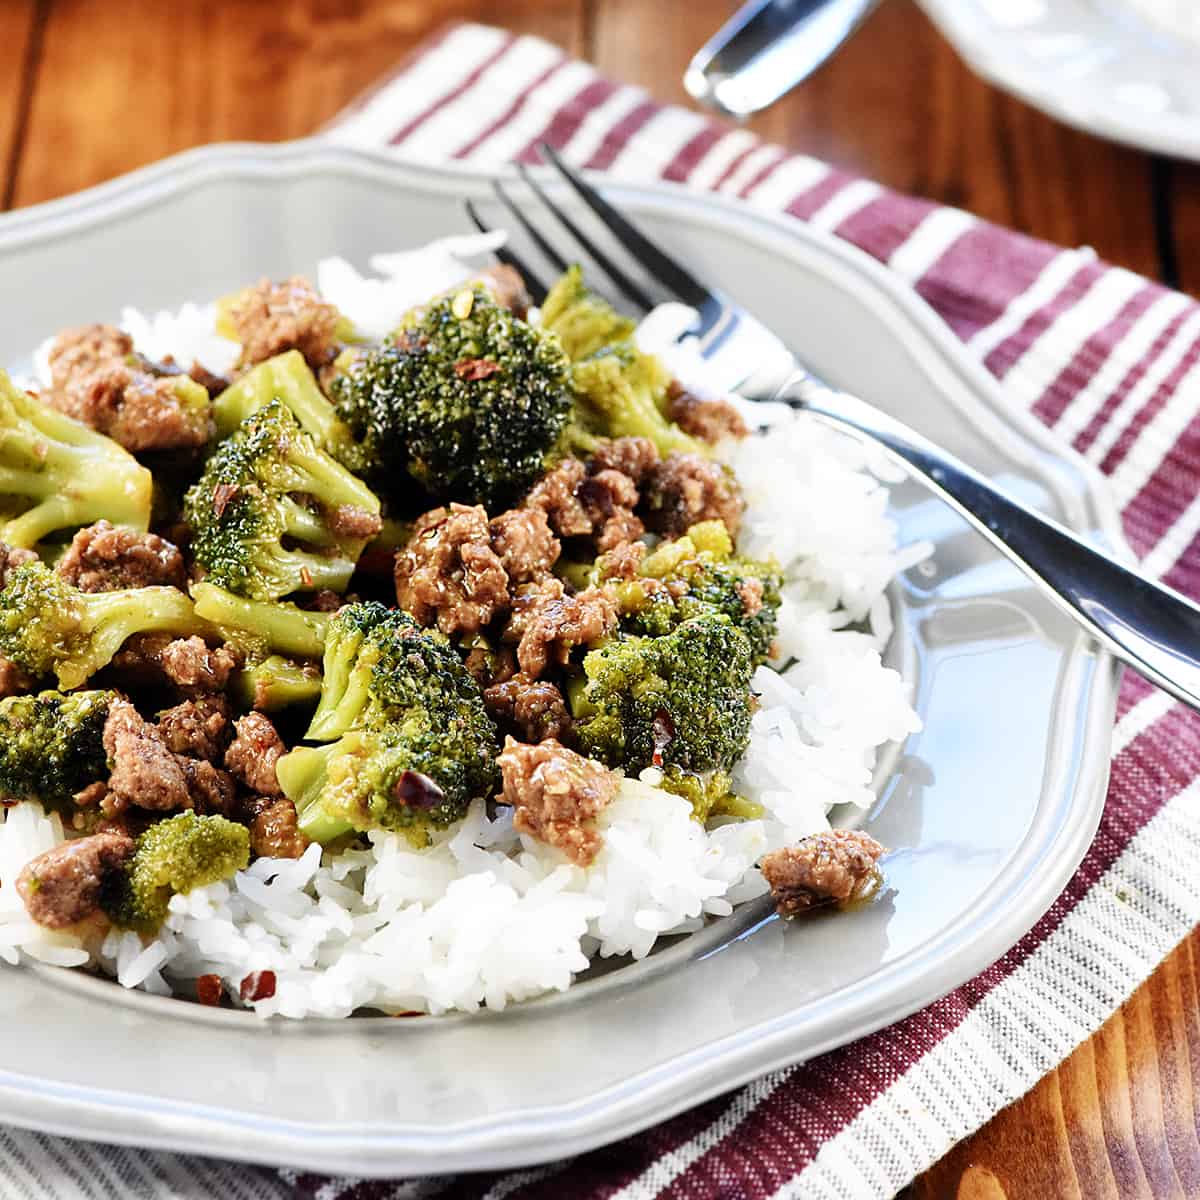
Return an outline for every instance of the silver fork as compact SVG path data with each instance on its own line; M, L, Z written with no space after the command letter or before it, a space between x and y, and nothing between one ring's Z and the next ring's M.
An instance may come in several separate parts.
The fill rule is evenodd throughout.
M804 367L770 331L738 304L702 283L683 265L663 252L548 146L541 147L545 156L636 265L669 298L695 309L700 316L688 335L695 337L715 383L750 400L785 403L866 442L877 444L963 517L1032 579L1048 596L1125 663L1186 704L1200 710L1200 606L1087 543L1055 521L1012 499L972 468L915 431L857 397L829 386ZM646 288L602 250L522 166L521 176L548 211L611 281L615 290L643 315L654 303ZM566 261L498 181L495 193L518 224L557 270L566 269ZM499 256L523 273L537 301L544 297L547 288L507 245ZM481 231L488 228L468 201L468 213Z

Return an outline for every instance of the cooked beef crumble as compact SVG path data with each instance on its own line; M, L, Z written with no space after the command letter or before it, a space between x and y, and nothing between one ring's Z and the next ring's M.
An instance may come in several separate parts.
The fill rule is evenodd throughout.
M262 713L252 711L235 722L236 737L225 753L224 765L237 779L253 792L270 797L281 796L282 792L276 776L276 764L287 748L271 720Z
M877 841L862 831L836 829L811 835L794 846L771 852L762 858L761 869L782 916L795 916L817 906L865 898L878 886L878 860L887 851Z
M107 878L125 865L135 850L135 841L127 835L116 831L105 831L63 843L45 852L26 864L18 875L16 887L32 920L49 929L67 928L88 918L98 911Z
M331 363L339 351L336 338L339 316L337 309L322 300L310 282L300 277L293 277L277 284L265 279L240 295L230 311L230 319L242 347L238 366L248 367L290 350L299 350L314 371Z
M509 737L498 759L503 779L501 802L513 806L515 828L563 851L570 860L580 866L587 866L594 860L603 843L602 835L594 826L594 818L615 798L619 778L601 765L574 752L551 738L536 745L521 745Z
M509 605L508 576L498 554L493 550L486 511L480 506L453 505L428 512L416 521L410 540L396 556L395 579L398 604L425 626L435 625L447 635L476 634Z
M211 436L211 419L206 407L189 406L178 398L176 376L154 374L132 354L132 341L125 333L108 326L93 325L63 332L56 338L49 355L52 386L41 395L43 402L109 436L133 453L200 448L206 444Z
M103 520L78 531L57 567L59 574L84 593L163 585L186 589L187 569L182 553L174 544L153 533L140 534L127 529L117 528Z

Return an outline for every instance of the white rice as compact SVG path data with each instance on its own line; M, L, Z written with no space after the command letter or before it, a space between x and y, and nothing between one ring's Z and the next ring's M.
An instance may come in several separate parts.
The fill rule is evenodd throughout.
M778 641L782 671L760 666L752 684L762 703L753 717L750 746L735 774L736 790L764 808L763 819L700 827L684 800L656 787L656 771L622 782L617 798L599 817L604 847L587 869L572 865L558 850L514 832L507 808L491 821L482 802L423 851L395 835L372 833L369 848L326 857L313 845L299 861L260 859L231 880L175 897L160 935L150 941L114 929L98 943L35 926L12 885L21 865L65 839L60 821L29 802L9 808L0 827L0 959L11 965L27 958L64 966L97 965L127 987L159 994L190 990L196 977L215 973L237 1004L242 981L257 971L275 972L275 995L249 1004L259 1015L344 1017L357 1009L428 1012L493 1008L566 987L594 956L647 955L661 936L691 931L766 891L755 864L763 853L826 827L835 806L872 803L871 773L880 747L920 728L903 679L880 661L892 625L884 591L892 576L928 553L926 545L898 549L885 486L888 469L850 441L802 417L776 412L769 432L728 447L725 455L742 483L748 506L737 548L748 555L776 558L786 575ZM471 237L371 260L378 277L364 277L342 259L325 260L318 268L319 287L364 332L381 336L410 306L470 275L465 258L492 245ZM177 313L122 312L122 324L145 354L227 370L238 348L215 334L213 306L187 305ZM659 350L678 313L649 321L642 338ZM700 384L685 352L673 350L670 365L689 386ZM35 359L44 382L45 351Z

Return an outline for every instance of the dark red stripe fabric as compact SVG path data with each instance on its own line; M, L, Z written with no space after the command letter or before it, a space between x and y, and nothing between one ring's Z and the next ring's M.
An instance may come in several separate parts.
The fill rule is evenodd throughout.
M925 218L938 207L930 202L894 194L885 194L851 215L837 229L837 235L856 245L878 260L885 263L912 235Z
M1120 342L1157 299L1166 293L1156 285L1148 284L1140 289L1123 307L1115 318L1090 336L1033 409L1034 413L1048 425L1054 425L1070 405L1087 386L1097 371L1101 369Z
M439 97L422 111L405 122L390 138L389 145L396 146L402 144L412 133L430 118L464 93L477 82L484 73L502 59L516 40L515 35L508 35L501 44L452 89Z
M466 158L482 144L508 124L524 107L531 94L545 83L567 63L565 58L548 67L513 99L511 103L496 119L473 139L455 152L454 156L457 160Z

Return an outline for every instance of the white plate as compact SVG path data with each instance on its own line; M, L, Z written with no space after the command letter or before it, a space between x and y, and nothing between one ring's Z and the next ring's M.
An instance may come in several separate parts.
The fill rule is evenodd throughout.
M984 77L1071 126L1138 148L1200 161L1200 37L1187 36L1182 3L1156 20L1145 12L1154 8L1153 0L918 0L967 61Z
M891 848L886 894L865 911L784 925L753 905L637 965L584 982L567 994L476 1017L289 1023L149 996L68 971L0 969L0 1121L86 1137L327 1170L382 1175L492 1168L562 1157L633 1132L762 1073L859 1037L927 1004L995 960L1032 926L1060 891L1089 845L1103 807L1116 679L1114 664L960 520L912 483L893 492L904 539L931 538L937 554L893 588L898 628L892 652L912 681L925 727L895 758L865 825ZM84 195L0 219L0 295L19 298L0 325L0 363L18 365L37 341L63 325L113 317L124 302L146 310L224 293L245 280L311 270L319 257L340 252L362 265L370 252L465 229L459 199L490 203L490 177L467 169L421 169L316 142L277 147L218 147L185 155ZM1042 427L1005 407L995 385L925 305L862 253L791 222L670 186L612 185L611 193L675 254L766 318L819 371L881 404L1065 522L1096 537L1120 538L1114 511L1081 461L1058 456Z

